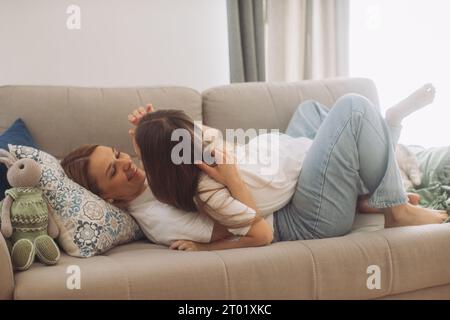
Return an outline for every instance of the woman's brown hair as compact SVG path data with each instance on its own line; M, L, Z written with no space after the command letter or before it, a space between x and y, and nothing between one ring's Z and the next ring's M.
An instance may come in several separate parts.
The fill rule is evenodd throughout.
M72 151L67 155L64 158L61 162L61 166L69 178L83 187L90 191L97 196L102 197L100 190L96 181L90 176L88 171L90 162L90 158L91 156L99 145L97 144L86 144ZM123 201L114 200L113 205L123 210L128 211L129 205L127 202Z
M100 191L98 187L96 182L89 176L88 170L91 156L99 145L97 144L86 144L76 149L71 152L61 161L61 165L63 169L69 178L83 187L87 189L96 195L100 196Z

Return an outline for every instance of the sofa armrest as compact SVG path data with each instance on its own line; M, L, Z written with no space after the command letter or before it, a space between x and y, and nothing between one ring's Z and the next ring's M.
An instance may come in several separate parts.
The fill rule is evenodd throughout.
M11 260L7 245L5 240L2 234L0 232L0 300L5 300L13 298L14 284L14 277Z

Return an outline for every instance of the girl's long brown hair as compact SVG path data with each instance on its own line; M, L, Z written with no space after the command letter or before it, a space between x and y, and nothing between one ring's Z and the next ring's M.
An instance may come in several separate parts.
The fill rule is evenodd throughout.
M197 207L193 200L197 193L200 170L194 163L193 155L196 145L194 142L194 123L184 112L177 110L158 110L144 116L140 121L135 133L135 140L140 150L142 163L147 177L148 184L156 198L162 202L188 212L193 212L197 211ZM188 163L175 164L171 158L172 150L180 141L172 141L172 132L177 129L185 129L191 134L191 154L190 152L191 161ZM184 158L187 156L181 153L180 156Z
M135 132L135 141L140 150L141 159L147 178L148 184L156 198L162 202L188 212L194 212L199 211L208 214L213 220L226 227L233 228L238 228L250 225L262 218L257 210L255 218L243 223L230 225L226 218L217 213L208 205L208 201L203 202L200 198L198 192L198 187L201 171L194 163L194 154L203 154L204 150L209 144L202 142L202 136L196 136L195 124L182 110L159 110L143 116ZM172 151L179 141L172 141L172 133L177 129L186 129L190 135L191 151L189 155L179 154L184 159L191 158L188 163L175 164L171 158ZM219 189L206 191L218 191Z

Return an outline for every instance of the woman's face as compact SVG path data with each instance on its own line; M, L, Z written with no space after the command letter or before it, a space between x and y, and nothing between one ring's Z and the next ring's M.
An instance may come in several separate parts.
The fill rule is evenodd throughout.
M120 152L114 148L103 146L98 146L92 154L90 160L88 171L90 176L94 179L101 193L100 196L107 201L115 200L128 202L133 200L145 190L145 172L139 168L135 166L128 154Z

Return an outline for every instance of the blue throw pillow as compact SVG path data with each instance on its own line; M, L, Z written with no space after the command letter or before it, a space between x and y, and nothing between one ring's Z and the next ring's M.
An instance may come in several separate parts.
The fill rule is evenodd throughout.
M0 135L0 149L8 150L8 144L20 145L38 148L26 126L22 119L17 119L5 132ZM4 164L0 164L0 201L4 198L4 194L7 189L11 188L8 182L6 177L7 169Z

